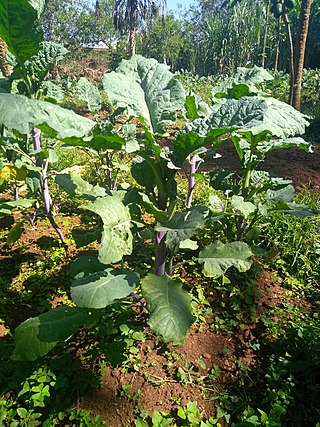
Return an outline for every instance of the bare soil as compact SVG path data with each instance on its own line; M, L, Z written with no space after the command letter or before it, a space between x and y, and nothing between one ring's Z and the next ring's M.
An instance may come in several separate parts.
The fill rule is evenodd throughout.
M274 176L292 180L295 188L299 189L306 187L312 191L320 192L320 144L315 144L312 148L314 153L307 153L299 149L295 148L275 150L268 155L264 163L263 162L258 168L267 171ZM219 167L232 171L236 171L240 172L240 164L232 141L221 146L217 151L222 157L211 161L206 167L214 168Z

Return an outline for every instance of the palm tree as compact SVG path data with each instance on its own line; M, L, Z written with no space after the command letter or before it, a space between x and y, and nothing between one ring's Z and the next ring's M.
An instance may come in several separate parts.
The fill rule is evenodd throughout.
M300 110L301 96L302 73L303 73L304 60L306 47L306 42L308 33L310 13L312 0L302 0L299 18L299 25L297 39L297 54L296 54L294 67L295 67L294 79L292 91L292 104L295 109Z
M115 0L114 21L115 28L121 31L129 30L129 51L130 55L134 55L136 52L136 32L138 20L146 21L150 17L157 15L160 9L164 12L166 8L166 0L158 0L157 2L152 0Z

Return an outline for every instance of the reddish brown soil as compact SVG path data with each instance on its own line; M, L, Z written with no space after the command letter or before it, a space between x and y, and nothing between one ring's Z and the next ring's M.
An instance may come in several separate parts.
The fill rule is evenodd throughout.
M174 360L171 365L161 347L157 346L154 339L149 339L139 347L141 359L141 365L139 371L122 373L121 368L113 369L109 367L102 378L102 385L99 391L95 389L88 393L84 400L83 405L107 420L109 426L125 426L132 422L134 406L138 403L140 410L148 410L150 415L155 410L160 412L171 413L180 406L196 400L206 419L214 415L215 402L209 399L224 389L224 384L232 379L232 373L235 368L234 348L231 338L217 333L213 333L207 324L201 332L193 327L187 336L183 346L168 346L166 351L175 353L178 360ZM136 403L120 396L122 388L126 383L130 385L130 395L134 396L139 390L142 394ZM177 378L177 371L186 372L186 361L192 366L187 373L183 383L179 382ZM221 371L213 383L208 382L208 374L214 368ZM205 382L200 382L201 377L206 378ZM196 368L196 373L192 371Z
M264 332L259 321L260 317L275 307L280 307L285 302L300 307L308 308L308 303L302 299L290 296L289 292L274 281L272 273L262 272L257 279L257 297L255 303L258 308L254 321L250 320L244 323L240 332L236 335L230 335L217 332L213 329L214 321L208 317L207 324L193 326L187 335L184 344L179 346L167 345L160 344L151 334L145 342L138 345L141 362L139 369L135 371L116 369L108 366L101 378L102 382L100 388L91 389L83 398L81 406L90 409L94 414L98 414L107 422L110 427L134 425L136 407L140 410L147 410L151 416L154 410L174 415L179 407L195 400L205 420L215 415L216 402L213 398L239 381L239 372L237 363L241 362L246 367L259 368L262 362L252 348L251 343ZM123 395L122 385L130 385L129 398L127 394ZM186 373L185 379L178 381L179 372Z
M271 152L263 163L258 168L267 171L274 176L292 180L295 187L298 188L307 187L312 191L320 192L320 145L318 144L313 146L313 153L307 153L299 149L281 149ZM216 151L223 157L210 161L210 168L220 167L232 171L240 171L240 164L233 145L231 142L223 145Z

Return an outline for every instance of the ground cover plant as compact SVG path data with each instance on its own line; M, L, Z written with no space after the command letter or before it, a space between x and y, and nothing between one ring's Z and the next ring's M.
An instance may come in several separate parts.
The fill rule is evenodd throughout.
M103 88L114 109L108 117L97 115L97 123L41 100L35 101L22 95L2 94L11 106L8 115L1 116L6 129L2 142L6 157L9 149L29 160L43 179L43 164L38 164L39 150L26 153L18 142L37 128L61 144L83 150L98 161L99 178L72 172L56 173L55 182L44 180L60 198L62 231L67 232L68 254L40 218L19 241L8 231L13 220L21 220L21 213L13 210L23 207L29 215L34 199L12 201L12 193L7 192L1 204L3 231L1 235L2 290L1 317L1 422L5 425L113 425L155 426L160 425L234 425L308 425L319 421L318 388L318 275L319 199L311 195L296 197L290 176L276 177L270 172L258 170L267 157L282 149L312 157L310 144L300 137L309 123L303 115L257 88L259 77L270 79L266 72L258 68L240 69L234 78L219 82L206 103L192 93L188 93L164 64L136 55L103 77ZM87 82L81 79L77 91L92 113L100 109L99 93ZM237 157L238 167L227 171L227 160L218 156L231 147ZM6 158L19 182L17 165ZM127 161L126 175L115 159ZM23 4L33 14L35 6L27 1ZM209 167L220 160L225 169ZM301 263L309 267L300 272ZM25 106L22 116L18 107Z

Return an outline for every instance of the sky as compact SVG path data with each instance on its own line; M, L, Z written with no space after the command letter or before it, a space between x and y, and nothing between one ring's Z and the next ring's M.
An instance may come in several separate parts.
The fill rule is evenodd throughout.
M167 6L168 10L176 11L175 10L177 9L177 5L180 4L184 7L188 7L192 2L192 0L167 0Z

